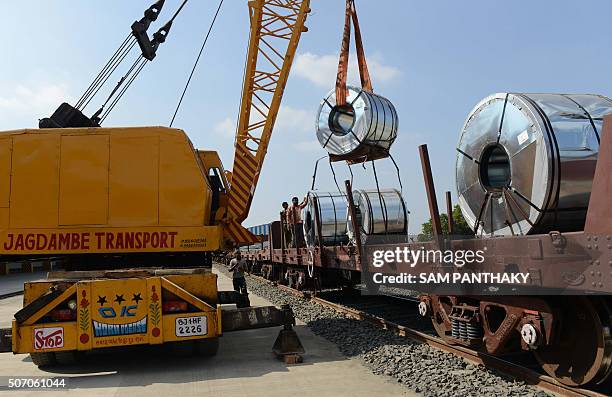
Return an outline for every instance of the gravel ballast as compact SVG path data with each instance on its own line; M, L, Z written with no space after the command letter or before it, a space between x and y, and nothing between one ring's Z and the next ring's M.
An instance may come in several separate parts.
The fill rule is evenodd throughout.
M247 276L248 291L264 298L276 305L287 304L291 305L296 318L300 319L316 334L336 344L343 355L357 358L375 374L386 376L425 396L548 396L545 392L487 369L481 365L473 365L456 356L378 328L369 323L349 318L336 311L285 292L266 282ZM221 271L227 274L226 268L218 266Z

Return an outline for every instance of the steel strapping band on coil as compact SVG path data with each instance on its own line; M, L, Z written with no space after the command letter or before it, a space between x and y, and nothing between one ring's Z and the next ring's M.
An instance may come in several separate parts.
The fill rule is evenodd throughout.
M399 123L398 115L394 106L388 99L355 87L347 86L348 96L348 104L344 106L337 106L335 90L331 90L321 103L318 112L318 119L316 127L317 137L322 147L326 149L330 155L357 160L363 157L361 161L387 157L391 146L396 139Z
M337 245L345 243L348 241L346 226L346 216L347 202L346 195L338 192L309 192L306 206L303 211L303 223L304 233L307 245L311 247L318 243L325 245ZM315 215L315 208L318 210ZM321 233L319 236L319 229Z
M353 192L355 207L357 214L357 222L361 228L361 233L367 236L372 235L406 235L408 228L408 212L401 193L395 189L381 189L380 192L376 190L357 190ZM347 223L348 236L350 240L354 240L355 235L351 221Z
M583 229L599 147L599 135L602 129L603 116L612 112L612 100L601 95L537 94L501 93L484 98L472 111L465 122L457 149L456 170L456 184L458 199L463 215L470 226L481 235L518 235L544 233L551 231L577 231Z

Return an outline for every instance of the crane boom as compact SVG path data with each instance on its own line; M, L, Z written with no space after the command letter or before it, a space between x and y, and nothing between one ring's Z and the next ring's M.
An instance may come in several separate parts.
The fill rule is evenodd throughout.
M279 109L287 80L301 34L307 30L305 23L309 8L310 0L251 0L249 4L250 20L250 33L239 119L235 141L235 152L228 203L229 223L228 234L235 241L243 241L247 239L240 224L248 215L267 149Z

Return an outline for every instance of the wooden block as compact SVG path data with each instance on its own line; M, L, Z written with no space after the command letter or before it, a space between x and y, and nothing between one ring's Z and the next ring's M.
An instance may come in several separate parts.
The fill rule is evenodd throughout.
M287 364L296 364L301 363L303 362L303 358L301 355L297 354L289 354L283 356L283 361Z

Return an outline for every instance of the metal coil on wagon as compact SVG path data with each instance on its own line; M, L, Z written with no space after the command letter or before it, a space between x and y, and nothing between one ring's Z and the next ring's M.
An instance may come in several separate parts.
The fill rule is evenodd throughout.
M583 228L597 159L604 115L612 113L612 100L601 95L537 94L501 93L484 98L472 111L465 122L457 149L456 170L456 185L459 204L465 219L479 235L518 235L544 233L551 231L577 231Z
M305 239L308 246L313 246L317 244L328 245L337 245L347 243L348 239L346 226L347 200L346 195L339 192L320 192L312 191L308 193L307 205L304 207L302 216Z
M366 236L377 235L406 235L408 228L408 212L401 194L397 189L385 189L381 190L357 190L353 192L357 221L361 234ZM355 234L350 217L347 216L347 232L350 240L354 241Z
M379 95L374 94L355 87L347 86L347 104L343 106L336 106L335 90L330 91L321 103L318 112L316 131L318 139L323 148L327 150L330 155L337 156L347 160L363 158L370 160L387 157L390 147L396 139L399 121L395 108L389 100Z

